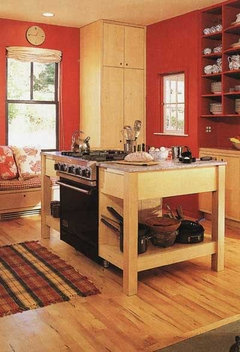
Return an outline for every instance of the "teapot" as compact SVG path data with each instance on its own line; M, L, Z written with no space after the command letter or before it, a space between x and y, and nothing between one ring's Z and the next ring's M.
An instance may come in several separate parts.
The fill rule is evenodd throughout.
M77 130L72 134L72 138L71 149L73 152L78 153L89 154L90 150L90 147L89 142L90 138L89 136L84 139L83 138L84 131L79 131Z

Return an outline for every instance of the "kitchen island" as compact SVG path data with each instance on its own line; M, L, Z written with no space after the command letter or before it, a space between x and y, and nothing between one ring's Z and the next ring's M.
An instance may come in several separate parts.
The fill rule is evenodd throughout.
M123 270L123 291L128 295L133 295L137 293L138 272L203 256L211 255L211 264L212 270L220 271L224 269L225 193L225 162L215 161L199 161L189 164L171 161L163 161L156 165L146 166L125 165L112 162L100 163L99 172L99 256ZM150 246L145 253L137 255L138 217L139 202L149 199L163 198L171 196L192 194L204 192L212 192L212 230L210 235L205 234L204 242L192 244L175 244L171 247L165 248ZM124 235L123 246L123 254L119 249L119 237L101 222L101 215L110 216L106 206L111 206L123 215L124 221L123 231Z

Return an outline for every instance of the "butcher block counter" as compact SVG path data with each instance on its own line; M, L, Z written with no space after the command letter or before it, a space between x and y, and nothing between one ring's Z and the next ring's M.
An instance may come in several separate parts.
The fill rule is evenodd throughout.
M99 256L123 270L123 291L128 295L133 295L137 293L138 272L156 267L167 265L203 256L211 255L211 264L212 270L220 271L224 269L224 249L225 185L225 162L215 161L198 161L188 164L171 161L164 161L152 166L125 165L112 162L100 163L99 168ZM139 203L147 200L172 196L192 194L203 192L212 192L212 200L213 212L211 234L205 234L204 242L192 244L176 244L167 248L161 248L150 245L145 253L137 255L138 217ZM124 232L123 253L119 247L119 236L101 222L101 215L111 217L106 206L111 206L123 215L124 221L123 234Z

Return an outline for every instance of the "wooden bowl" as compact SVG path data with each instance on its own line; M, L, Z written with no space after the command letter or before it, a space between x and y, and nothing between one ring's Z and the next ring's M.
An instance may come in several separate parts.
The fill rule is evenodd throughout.
M177 230L181 223L181 221L177 219L166 217L158 217L154 216L146 219L145 222L151 229L154 233L169 233L173 232Z

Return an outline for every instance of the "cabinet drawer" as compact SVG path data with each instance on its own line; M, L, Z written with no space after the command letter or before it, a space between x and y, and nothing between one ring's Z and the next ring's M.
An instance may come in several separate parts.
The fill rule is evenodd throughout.
M41 190L37 189L33 191L17 192L10 193L10 192L3 193L2 191L0 194L0 212L11 210L11 211L20 209L23 210L23 208L34 207L40 207L41 203Z

